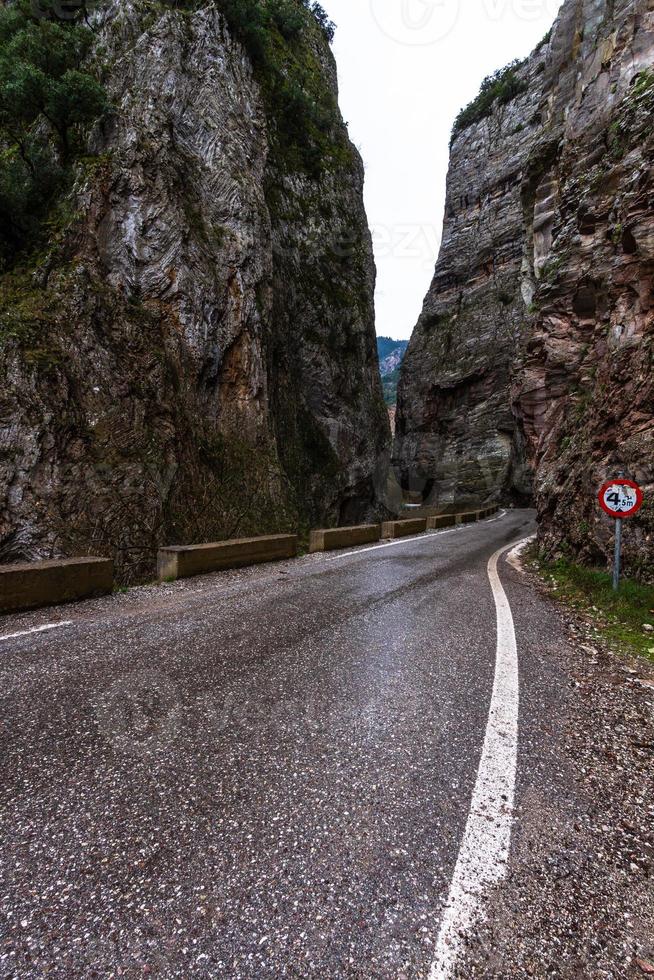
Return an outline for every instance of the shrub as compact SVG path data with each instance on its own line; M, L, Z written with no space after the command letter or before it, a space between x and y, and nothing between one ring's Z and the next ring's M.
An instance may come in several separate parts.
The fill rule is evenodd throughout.
M483 80L480 92L476 99L460 112L455 121L452 136L452 142L460 132L491 115L493 108L496 104L503 105L509 103L528 88L527 80L519 78L517 71L525 62L516 61Z
M269 1L270 19L285 40L289 41L299 36L305 24L305 19L301 8L292 0L275 0L272 2Z
M227 20L230 31L245 47L256 71L269 112L273 153L277 155L286 171L299 170L318 178L331 158L339 159L345 142L339 133L340 119L335 99L326 88L320 67L308 45L300 42L313 17L329 42L333 39L335 27L320 4L307 0L219 0L219 8Z
M258 64L264 63L269 55L269 50L273 40L273 29L277 29L284 39L288 41L295 39L301 34L306 25L305 11L311 12L330 44L335 36L335 26L321 5L311 0L219 0L219 6L227 20L231 31L244 45L253 61Z
M16 252L37 238L43 218L71 175L70 162L80 148L78 137L83 127L104 112L107 104L104 91L92 76L78 69L92 43L92 32L78 24L59 22L34 14L27 0L19 0L0 9L0 206L2 225L0 232L0 269L10 263Z
M326 37L329 43L333 42L335 35L336 25L331 21L323 7L318 2L311 2L309 7Z
M632 81L632 93L635 97L641 95L648 91L654 87L654 71L650 70L645 70L638 73Z

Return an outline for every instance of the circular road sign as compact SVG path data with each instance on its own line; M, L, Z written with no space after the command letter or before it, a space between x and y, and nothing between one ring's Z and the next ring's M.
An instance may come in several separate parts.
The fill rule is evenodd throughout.
M643 492L636 482L620 478L606 482L599 491L598 497L601 508L610 516L618 519L627 518L633 516L640 510L643 504Z

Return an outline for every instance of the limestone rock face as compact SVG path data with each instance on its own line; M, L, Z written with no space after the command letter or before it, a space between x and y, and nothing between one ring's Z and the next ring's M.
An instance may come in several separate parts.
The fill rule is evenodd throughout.
M523 93L488 118L463 131L454 141L447 186L443 239L435 275L401 370L398 398L396 452L403 485L440 507L467 510L491 501L502 488L528 495L531 484L520 453L520 438L508 396L517 341L526 309L522 293L524 240L521 186L534 137L542 84L541 73L546 55L544 51L518 73L527 86Z
M649 0L566 0L549 39L518 69L519 94L453 139L443 243L435 275L405 361L399 388L395 460L404 483L441 506L465 507L495 498L526 500L533 491L539 511L541 539L550 553L571 553L597 561L610 553L611 523L598 512L595 495L600 482L622 469L654 491L652 345L654 328L652 167L654 148L651 120L654 107L654 10ZM651 575L654 545L650 536L654 524L646 509L627 535L628 565L634 571Z
M363 169L339 115L326 123L339 150L317 174L271 150L274 135L284 124L263 94L250 58L214 5L186 13L138 1L105 4L94 15L96 54L114 110L91 137L92 155L80 167L68 220L38 262L0 278L0 561L94 552L115 557L124 582L150 575L157 547L362 518L375 511L374 472L390 438L377 367L373 303L375 269L362 197ZM317 24L307 26L302 54L336 102L336 71L328 45Z

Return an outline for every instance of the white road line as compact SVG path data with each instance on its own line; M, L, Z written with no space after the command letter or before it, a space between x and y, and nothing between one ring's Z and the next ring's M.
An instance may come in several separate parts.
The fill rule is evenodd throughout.
M0 642L8 640L22 637L72 625L73 625L73 621L61 621L63 622L53 623L6 635L0 637Z
M522 553L528 546L530 544L537 539L537 535L533 534L521 542L515 547L513 549L507 557L507 562L515 569L520 572L524 571L521 560Z
M423 533L418 536L409 537L398 540L391 541L383 544L360 548L356 550L339 554L325 559L325 561L330 562L353 556L359 555L368 552L421 541L426 541L433 537L462 531L472 527L485 526L501 519L507 514L506 510L502 510L497 517L488 520L461 525L445 530L433 532Z
M494 684L482 754L468 818L440 928L429 980L449 980L453 975L463 938L483 917L483 902L490 889L505 876L508 864L511 838L517 762L519 695L518 656L512 612L498 573L498 561L509 546L504 546L491 557L488 564L488 574L495 602L497 618L497 642Z

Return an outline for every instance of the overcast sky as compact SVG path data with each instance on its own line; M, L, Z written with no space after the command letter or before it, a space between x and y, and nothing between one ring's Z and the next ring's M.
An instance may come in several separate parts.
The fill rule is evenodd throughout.
M378 274L377 297L377 333L408 339L417 320L432 274L440 240L451 126L459 110L477 95L482 78L516 58L524 58L550 29L562 0L321 0L337 27L334 49L339 68L341 106L353 140L362 152L366 168L366 206L374 238Z

